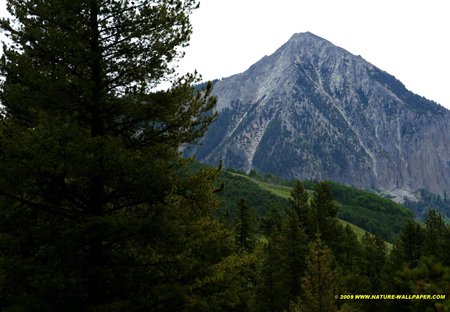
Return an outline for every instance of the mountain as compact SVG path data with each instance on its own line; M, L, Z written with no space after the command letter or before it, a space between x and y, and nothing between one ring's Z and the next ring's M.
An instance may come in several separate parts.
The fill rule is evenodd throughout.
M332 180L362 188L383 191L400 198L419 189L424 189L440 194L450 191L450 111L439 105L407 90L399 80L366 61L362 57L354 55L311 33L300 33L295 35L272 55L264 57L245 72L217 81L213 90L218 99L217 109L219 113L219 119L211 125L201 143L191 148L187 153L194 154L201 162L217 164L222 159L225 166L248 171L254 169L288 178Z

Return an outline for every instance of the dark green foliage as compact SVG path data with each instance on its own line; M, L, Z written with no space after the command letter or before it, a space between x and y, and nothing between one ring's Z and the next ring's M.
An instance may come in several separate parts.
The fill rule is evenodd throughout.
M294 311L310 311L315 308L347 311L407 311L411 309L427 308L435 304L438 309L445 309L445 301L435 301L431 304L426 302L375 300L377 301L339 301L337 307L333 297L337 294L398 294L421 293L418 287L424 283L433 294L445 294L445 282L433 282L429 275L447 269L445 265L435 264L425 277L415 278L407 270L417 271L424 257L430 253L435 256L432 261L448 261L448 256L438 251L448 244L449 231L438 214L432 212L425 227L413 222L410 213L402 207L372 194L351 189L346 195L347 187L330 183L320 183L306 182L307 186L313 186L317 189L314 198L308 202L308 197L301 183L295 183L288 204L280 208L272 207L268 214L262 216L259 227L259 238L252 254L256 256L254 276L248 270L248 262L243 261L241 267L235 269L239 276L235 278L246 287L239 286L240 291L250 302L245 308L258 311L284 311L289 308ZM408 220L397 242L390 253L385 241L379 237L368 233L359 241L349 226L344 227L337 223L336 216L342 206L335 203L332 190L336 186L338 196L345 203L368 206L367 211L394 218L399 215L400 220ZM327 248L332 260L323 266L315 265L316 272L309 261L315 252L305 249L306 243L311 243L311 237L305 234L309 227L322 229L331 248ZM311 212L310 225L300 221L299 216L305 216L301 211ZM269 178L261 176L254 170L251 177L261 180ZM318 285L327 285L325 290L317 290ZM425 240L426 234L430 239L430 243ZM303 287L297 288L303 282ZM240 306L239 310L246 310ZM325 244L324 238L321 244Z
M276 205L272 205L271 209L267 215L261 218L260 225L261 233L270 238L280 232L283 224L283 218L280 212L278 207Z
M182 56L180 48L187 45L191 32L189 15L198 5L196 1L163 1L153 0L121 1L9 0L7 5L14 21L1 21L1 28L13 41L4 48L5 57L0 69L6 77L0 89L3 112L0 125L0 311L168 311L172 310L209 311L228 305L223 300L225 291L216 271L217 266L233 249L230 232L210 217L218 203L214 195L217 172L213 169L190 170L189 161L179 158L179 147L202 136L215 115L209 113L215 103L209 83L202 92L195 92L191 86L199 81L195 74L173 79L170 62ZM166 79L173 81L173 87L168 91L150 92L154 86Z
M301 279L304 273L305 262L305 258L308 248L308 240L297 214L295 210L291 207L287 208L284 218L274 206L266 217L261 220L261 228L267 242L263 242L264 250L264 257L260 266L258 275L260 276L255 290L257 311L282 311L288 309L291 302L295 301L300 294L300 289Z
M403 260L408 266L412 267L416 266L419 259L424 254L422 249L424 240L424 231L422 227L417 223L413 221L408 221L402 231L398 244L399 249L401 254L404 258Z
M312 219L316 232L320 233L322 239L333 249L337 242L338 225L337 214L337 206L333 199L333 196L329 187L329 184L325 182L321 182L317 184L317 185L311 207L312 213Z
M279 251L280 243L280 233L276 231L274 227L267 243L264 247L264 255L258 273L257 286L255 290L255 311L282 311L286 309L288 300L281 267L282 264Z
M339 217L368 231L381 237L389 242L394 242L399 236L401 230L406 222L413 219L414 215L406 208L388 199L383 198L372 193L353 188L334 182L330 182L330 187L336 200L340 205L338 213Z
M341 219L345 220L381 237L387 241L392 243L397 239L402 228L406 221L413 218L406 218L398 216L392 216L389 214L378 213L372 210L359 206L348 206L344 205L340 207L338 214Z
M387 248L386 244L383 240L376 236L367 233L361 238L362 248L362 253L360 259L359 268L361 276L358 289L358 293L367 294L384 294L382 279L383 271L387 258ZM364 307L364 311L379 311L384 304L383 302L374 300L367 301L359 303Z
M236 205L239 198L244 198L249 205L254 208L258 217L266 215L274 203L279 206L286 206L288 201L265 190L263 190L255 183L242 176L225 171L223 171L218 179L220 183L223 183L224 187L222 191L218 193L222 203L217 213L222 216L228 210L230 217L235 218L237 215Z
M400 239L395 245L389 256L384 272L383 285L388 292L422 294L428 293L433 294L450 295L449 288L450 279L448 274L449 270L448 248L450 231L448 227L444 225L441 216L430 210L425 227L413 222L408 222L402 232ZM447 311L450 307L447 300L419 300L421 301L403 302L393 302L388 305L390 310L433 311Z
M349 224L344 227L339 227L337 241L335 249L336 258L344 272L349 273L356 273L358 266L358 260L361 256L362 250L361 244L356 235Z
M296 300L300 294L301 279L303 276L305 265L305 259L308 249L308 238L305 232L305 228L300 220L296 211L289 210L281 232L282 238L280 245L280 259L281 257L280 270L283 275L284 288L286 289L287 298L286 305Z
M335 295L339 293L340 285L340 277L335 266L332 252L322 240L318 237L309 247L309 254L306 260L306 269L305 276L302 281L302 295L299 299L297 304L294 304L291 308L292 311L328 312L337 311L335 300Z
M391 200L383 198L372 193L354 188L341 184L334 182L330 182L330 188L332 189L335 199L344 205L353 206L364 206L371 210L375 211L379 213L384 213L394 215L401 215L407 217L412 217L413 215L409 210L402 206L396 203Z
M301 225L310 236L311 237L315 229L311 226L313 223L313 219L312 212L311 208L309 204L309 196L303 185L300 181L296 181L292 189L291 193L291 197L289 200L290 206L292 211L296 214L299 221Z
M242 197L238 203L238 212L236 230L236 246L239 251L250 251L254 248L256 241L256 215L254 209L248 205L248 204Z
M448 226L444 222L441 215L434 210L430 210L426 218L425 223L423 250L424 255L433 257L442 263L449 265L450 263L449 249L450 247L450 232Z
M387 255L387 249L386 244L383 240L376 236L366 233L361 240L362 244L362 249L361 266L363 275L367 277L367 284L364 288L364 293L382 293L381 280L381 274L385 264Z
M359 293L367 277L362 273L361 260L363 256L362 246L356 235L348 224L346 227L339 229L335 249L333 253L338 264L342 271L342 285L341 293L350 294Z
M257 311L282 311L286 305L287 297L283 283L281 268L282 262L280 255L281 230L283 225L283 219L277 207L273 205L268 214L262 218L260 227L262 233L265 237L266 241L262 243L263 251L261 261L257 269L257 281L255 291L255 298L254 309Z
M404 225L408 220L412 220L414 217L413 213L403 206L392 201L369 192L357 189L334 182L330 181L328 183L334 198L339 206L338 213L339 218L348 222L356 225L378 236L391 243L396 241ZM250 173L252 178L259 181L294 187L296 182L282 179L272 175L262 175L253 169ZM304 188L308 190L314 190L317 186L318 182L314 181L303 181ZM261 194L258 198L263 198L267 195ZM258 208L258 203L253 205ZM237 194L242 197L242 193ZM253 198L253 195L247 198ZM268 207L267 203L264 207Z
M352 189L332 182L326 183L305 182L307 186L316 188L314 198L310 199L301 182L295 182L293 186L289 202L280 210L274 206L267 215L262 215L259 227L259 237L254 251L261 257L256 261L255 282L254 287L241 288L241 292L250 298L254 295L248 308L258 311L286 311L292 302L291 310L302 309L308 312L319 300L298 287L303 277L308 277L308 267L304 256L311 256L305 248L307 242L311 242L312 237L304 234L312 228L322 230L321 236L325 236L334 259L331 267L338 272L338 293L357 294L383 294L387 293L398 294L411 293L412 286L406 283L402 273L406 267L415 268L421 261L422 256L433 255L435 260L442 262L448 261L448 253L439 251L447 248L449 231L438 214L432 212L429 217L428 226L423 227L412 221L412 214L402 206L367 192ZM377 212L381 217L401 220L406 223L397 242L390 253L385 241L379 237L368 233L359 241L349 226L344 227L338 223L336 217L344 205L336 205L334 194L349 207L365 206L370 218L377 219ZM339 309L353 311L378 311L405 310L418 306L413 301L372 301L338 302ZM262 180L273 179L269 175L261 176L255 170L251 174L253 179ZM329 295L328 307L335 307L334 296ZM386 227L380 218L378 231ZM301 221L299 217L305 217L309 214L311 219ZM425 240L427 234L431 241ZM254 285L248 281L246 285ZM301 298L297 303L296 297Z
M413 268L406 267L402 270L398 271L392 283L399 289L403 289L404 293L421 294L433 294L446 295L446 300L416 300L408 302L409 311L450 311L450 302L447 297L450 295L450 269L448 266L444 266L433 257L423 257L418 261L417 265Z

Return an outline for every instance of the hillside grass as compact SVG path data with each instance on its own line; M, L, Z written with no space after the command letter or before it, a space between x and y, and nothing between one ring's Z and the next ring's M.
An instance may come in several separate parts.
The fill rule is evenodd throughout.
M249 178L249 179L255 183L261 188L270 192L275 195L283 198L288 199L290 198L291 187L280 185L276 185L265 182L264 182Z

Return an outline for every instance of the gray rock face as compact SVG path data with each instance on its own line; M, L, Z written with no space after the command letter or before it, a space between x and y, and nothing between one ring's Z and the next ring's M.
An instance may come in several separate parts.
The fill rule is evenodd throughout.
M379 190L413 192L422 187L436 193L450 192L450 111L435 103L408 91L401 82L364 60L310 33L300 33L295 35L272 55L264 57L245 72L216 82L214 93L218 99L219 120L212 124L201 144L190 150L200 161L217 164L222 159L225 166L247 170L254 168L262 172L268 172L287 178L334 180L358 187Z

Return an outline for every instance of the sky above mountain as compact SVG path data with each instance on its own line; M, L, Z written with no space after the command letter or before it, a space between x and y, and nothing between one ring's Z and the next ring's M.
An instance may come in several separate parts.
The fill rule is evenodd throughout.
M342 0L202 0L200 8L191 15L194 31L190 45L187 49L185 58L179 64L180 73L191 72L196 69L206 80L225 77L242 72L265 55L270 55L295 33L309 31L332 42L356 55L360 55L371 63L395 76L405 84L407 88L450 109L450 91L448 87L450 68L450 19L448 19L448 0L380 0L376 1ZM0 0L0 16L6 16L6 0Z
M194 31L186 56L180 64L180 71L184 72L196 69L207 79L221 78L242 72L265 55L270 55L295 33L309 31L332 42L356 55L360 55L371 63L395 76L405 84L407 88L450 109L450 90L448 86L450 69L450 20L448 16L449 1L441 0L395 0L362 1L358 0L243 0L202 0L200 7L192 16Z

